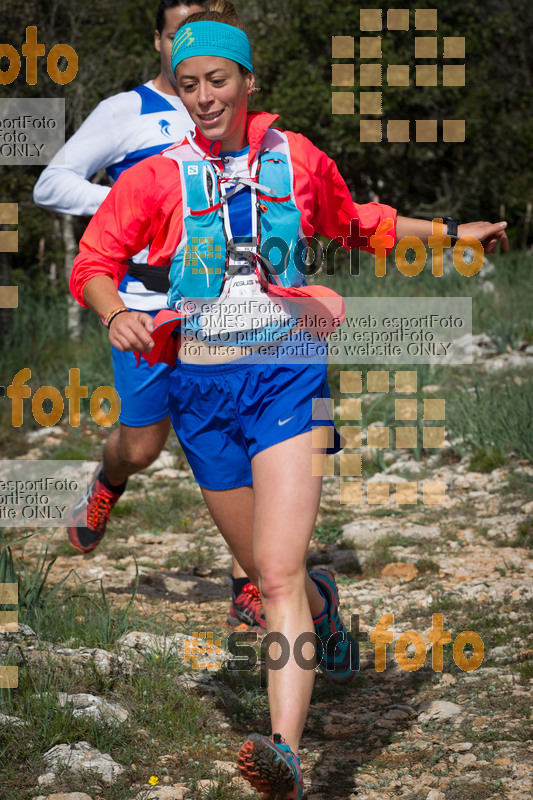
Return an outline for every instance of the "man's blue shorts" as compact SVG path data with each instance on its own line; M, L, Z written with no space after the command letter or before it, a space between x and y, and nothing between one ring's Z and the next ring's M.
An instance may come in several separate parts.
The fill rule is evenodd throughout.
M269 447L319 426L334 426L325 358L311 359L309 364L289 364L258 363L246 357L226 364L198 365L179 362L171 377L169 397L171 420L198 484L206 489L221 490L252 485L251 460L256 454ZM328 452L340 451L340 438L334 428L334 445Z
M141 358L138 369L134 353L121 351L112 346L112 351L115 387L121 401L120 423L133 427L140 427L154 424L166 418L169 414L168 394L170 378L173 368L165 364L157 364L150 368L145 359ZM155 316L157 312L145 312Z

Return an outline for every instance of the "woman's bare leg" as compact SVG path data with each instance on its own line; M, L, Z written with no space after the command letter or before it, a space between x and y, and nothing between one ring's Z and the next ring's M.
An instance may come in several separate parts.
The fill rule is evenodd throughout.
M234 489L224 490L212 490L201 487L203 497L217 527L229 546L233 556L241 567L245 574L254 584L258 586L258 579L253 560L253 531L254 493L251 485Z
M314 634L313 615L318 616L324 608L324 600L313 581L308 577L306 569L306 556L320 501L322 477L312 475L312 461L311 432L291 438L265 450L254 457L252 464L255 497L254 520L254 561L259 574L259 584L267 621L267 630L281 633L290 645L289 660L282 669L268 671L268 689L273 732L280 732L293 751L297 753L310 701L314 680L314 667L300 667L294 657L294 643L302 633ZM312 663L315 653L315 644L311 641L301 648L303 658ZM276 659L280 653L279 645L273 644L270 650L271 658Z
M282 633L290 647L289 661L281 670L269 670L269 699L273 732L280 732L293 751L297 753L314 683L314 668L303 669L294 659L294 642L303 633L314 634L312 617L320 614L324 606L324 599L306 572L306 556L320 501L322 477L312 475L312 453L321 452L312 449L310 432L292 438L266 449L254 457L252 464L254 486L222 491L202 489L205 501L217 526L249 578L260 588L267 621L267 631ZM314 642L301 647L303 658L311 663L315 652ZM280 654L279 645L271 644L269 656L275 660Z

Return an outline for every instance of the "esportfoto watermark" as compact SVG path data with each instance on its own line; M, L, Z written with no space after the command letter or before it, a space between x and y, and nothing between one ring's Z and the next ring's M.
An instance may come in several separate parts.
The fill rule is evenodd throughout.
M27 460L0 460L0 527L59 527L65 525L69 510L87 488L91 478L91 465L86 462L49 460ZM86 520L81 520L79 524L86 524Z
M65 402L60 392L56 387L47 385L37 389L33 395L31 405L33 417L38 424L44 427L56 425L63 417ZM117 421L120 413L120 397L114 388L108 385L103 385L94 390L90 399L90 414L95 423L104 427L109 427ZM19 427L23 425L24 409L24 399L31 398L32 390L26 383L31 379L31 368L23 368L16 373L6 390L7 397L11 399L12 427ZM88 387L80 383L80 368L70 368L69 373L69 382L64 388L64 394L68 401L69 425L76 428L80 425L81 415L80 400L88 397ZM109 411L103 411L100 404L106 400L109 404ZM49 411L44 411L44 404L47 400L52 405Z
M261 640L259 657L253 644L258 642L258 632L245 631L235 631L227 637L225 649L234 657L226 663L228 669L238 671L251 671L259 664L261 668L261 680L268 682L268 672L283 669L291 657L302 670L314 670L321 659L325 649L334 648L337 640L336 634L332 634L325 647L315 632L304 632L297 637L292 648L286 637L280 632L268 632ZM388 613L381 616L373 630L360 632L359 615L355 614L350 617L350 633L355 643L349 650L350 669L359 671L360 665L359 642L365 638L374 644L374 668L378 673L387 669L387 645L394 641L394 633L390 628L394 622L394 613ZM195 669L220 669L223 665L223 642L211 632L203 632L192 635L184 650L184 659ZM394 658L397 665L405 671L412 672L422 668L426 661L428 647L423 635L413 629L400 634L394 645ZM452 646L452 657L458 668L468 672L478 669L484 659L484 646L482 638L475 631L463 631L455 637ZM431 665L434 672L443 672L444 656L444 645L452 642L451 631L443 629L443 615L435 612L432 616L432 628L426 633L431 649ZM312 656L304 656L304 648L309 645L314 645ZM464 651L468 644L472 649L472 654L468 657ZM271 654L272 646L278 649L275 657ZM408 655L408 648L414 649L414 653Z

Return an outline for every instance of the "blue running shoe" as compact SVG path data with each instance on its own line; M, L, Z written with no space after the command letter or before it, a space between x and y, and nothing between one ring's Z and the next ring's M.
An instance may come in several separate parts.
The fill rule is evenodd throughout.
M323 619L315 625L315 631L320 640L320 646L317 653L317 663L321 670L335 683L347 683L353 681L359 672L360 661L359 656L359 646L350 634L339 616L339 601L337 585L332 575L323 569L308 573L326 597L328 602L328 609Z
M254 733L247 737L241 748L238 758L238 766L242 775L262 796L263 800L301 800L303 793L303 778L298 760L280 734L274 734L273 739Z

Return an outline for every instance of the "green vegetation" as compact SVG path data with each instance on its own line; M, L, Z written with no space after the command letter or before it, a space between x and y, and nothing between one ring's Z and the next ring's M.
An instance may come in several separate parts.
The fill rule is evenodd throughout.
M488 451L483 449L474 452L470 460L469 469L474 472L489 473L506 463L506 459L503 453L497 449Z
M499 374L474 385L473 391L463 391L451 396L448 402L446 417L447 428L452 438L459 437L463 443L477 450L492 453L492 462L482 461L486 465L492 463L496 466L501 462L501 452L508 448L521 458L533 459L533 395L529 384L521 380L518 384L510 374ZM500 452L500 461L494 464L494 460Z
M334 544L342 538L343 528L345 524L350 520L351 514L341 512L335 515L329 515L316 525L314 530L313 537L323 544Z

